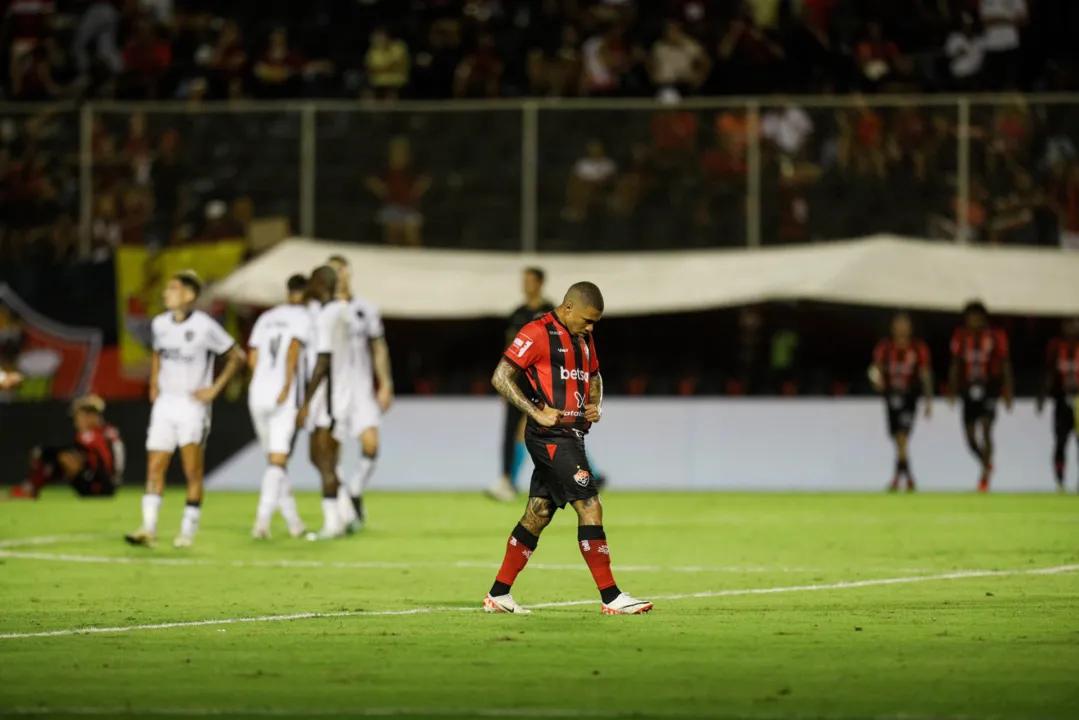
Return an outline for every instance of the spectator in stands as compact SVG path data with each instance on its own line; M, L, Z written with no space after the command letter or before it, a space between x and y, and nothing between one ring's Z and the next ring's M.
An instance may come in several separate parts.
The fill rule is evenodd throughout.
M533 49L530 54L528 70L530 87L533 95L544 95L552 97L571 97L581 94L582 58L580 34L576 26L567 24L562 27L558 44L549 51L542 49Z
M503 64L496 52L494 37L489 33L482 33L479 38L476 50L464 58L458 66L455 74L454 93L455 98L477 97L496 98L500 93L500 83L503 71Z
M765 112L761 120L761 136L773 144L782 156L792 160L802 157L806 145L814 130L814 125L808 114L800 107L792 102L787 102L782 107L771 109Z
M74 34L72 46L72 54L75 60L78 73L82 76L86 76L91 72L93 60L99 60L112 75L118 75L124 68L124 59L118 47L118 40L120 16L115 3L111 0L90 0L80 18Z
M884 38L882 25L878 22L870 22L867 26L865 36L858 44L856 50L856 58L862 78L862 85L865 90L879 89L890 81L895 79L900 61L899 51L895 43Z
M619 174L616 180L614 195L612 199L612 210L626 218L634 215L642 202L648 197L655 185L655 167L649 148L645 143L637 142L630 147L630 159L624 171Z
M669 88L660 93L660 104L668 108L653 114L651 125L654 153L657 165L662 170L688 171L697 163L697 139L699 128L699 121L694 113L680 109L676 106L680 101L677 91Z
M367 89L365 96L369 98L394 100L400 98L409 80L410 66L409 48L403 41L392 37L386 27L379 27L371 34L370 45L365 58L365 68L367 76Z
M782 77L782 62L785 57L785 51L779 44L773 41L754 25L750 16L743 15L729 23L718 45L718 56L720 60L711 80L712 90L717 94L768 94L779 88Z
M632 51L620 29L614 28L590 38L582 46L583 92L591 97L610 97L623 93L624 77L631 69L633 64Z
M129 131L122 152L122 157L129 170L128 179L138 185L143 186L149 184L153 157L150 139L146 129L145 115L141 113L133 113L129 121Z
M396 137L390 141L388 148L388 166L381 176L368 176L366 186L383 204L377 219L384 229L386 242L391 245L417 247L422 244L421 232L423 224L423 216L419 209L419 203L431 184L431 177L417 172L413 166L411 148L408 138Z
M1067 250L1079 250L1079 162L1072 161L1053 183L1049 200L1049 205L1057 217L1060 229L1059 235L1061 248Z
M302 76L305 65L305 59L301 54L290 47L287 31L283 26L271 31L266 50L254 66L254 75L257 82L257 95L263 98L283 98L300 96L302 89Z
M684 94L696 92L707 78L711 70L711 61L701 45L691 37L685 34L680 24L676 22L667 22L663 36L655 42L652 48L649 71L653 85L660 89L673 88Z
M579 222L587 218L593 207L605 200L605 193L610 189L617 171L617 165L607 154L603 145L598 139L592 139L587 143L585 155L576 162L567 185L565 208L563 212L563 218L571 222Z
M736 135L729 133L724 125L716 123L714 145L703 153L700 165L700 172L702 183L702 193L697 207L695 221L698 228L711 228L717 216L723 224L728 224L730 219L742 216L747 192L747 172L745 146Z
M137 22L133 36L127 43L123 52L124 70L118 91L121 96L128 99L157 99L160 95L160 82L172 65L172 49L168 39L159 35L155 27L148 20L142 19Z
M242 96L244 92L243 83L248 61L248 55L245 49L241 32L237 24L232 21L226 21L211 52L207 65L211 72L211 79L217 87L215 94L226 94L230 97Z
M170 130L162 136L157 154L153 159L150 171L150 177L153 188L155 213L154 234L158 242L164 242L169 236L172 230L188 212L189 196L187 185L189 172L178 151L178 133Z
M428 32L427 45L422 51L417 53L413 70L411 88L414 96L426 99L445 99L452 96L454 79L463 55L460 46L460 23L444 18L433 22Z
M985 56L985 38L979 27L975 26L973 16L969 13L963 13L960 26L956 28L948 35L945 46L945 54L948 58L952 89L959 91L968 91L978 89L981 83L981 77Z
M116 199L113 194L103 194L96 199L90 239L91 261L96 262L104 262L113 256L114 250L120 246L123 236L123 231Z
M994 89L1011 89L1017 86L1020 61L1020 27L1027 23L1027 0L980 0L978 7L982 25L985 29L983 44L985 52L984 71L990 87Z
M21 55L12 67L12 89L14 97L19 100L31 102L46 102L59 99L65 94L65 89L55 81L48 47L44 43L35 45L26 55Z
M11 0L7 5L3 20L4 32L3 37L9 41L8 54L9 68L19 67L34 50L43 45L52 28L56 7L55 0Z

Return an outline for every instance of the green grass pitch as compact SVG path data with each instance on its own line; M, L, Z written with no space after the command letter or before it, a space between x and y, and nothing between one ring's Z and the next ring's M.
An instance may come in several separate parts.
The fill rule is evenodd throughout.
M167 495L162 514L162 546L152 551L126 547L120 537L139 523L139 493L131 488L115 501L79 501L54 488L38 503L0 503L0 717L170 716L348 718L362 717L639 718L1079 718L1079 499L1053 496L639 494L612 492L604 498L607 531L620 587L657 603L650 616L605 618L577 547L572 513L559 513L514 589L515 598L536 610L532 616L488 616L478 610L520 510L468 495L372 494L370 528L361 536L325 544L289 540L278 520L271 542L249 539L256 497L248 494L209 494L196 547L179 552L168 543L178 526L183 496ZM303 495L299 507L312 526L320 520L317 496ZM109 632L71 633L92 626Z

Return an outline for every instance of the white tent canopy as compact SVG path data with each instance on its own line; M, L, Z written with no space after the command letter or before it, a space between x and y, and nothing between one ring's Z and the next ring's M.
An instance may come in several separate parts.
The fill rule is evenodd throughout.
M492 252L374 248L305 239L290 239L241 268L213 288L213 295L243 304L269 306L282 301L288 276L309 272L333 253L347 257L354 271L353 290L377 303L386 317L425 319L501 316L520 301L520 270L534 264L546 270L549 294L556 299L573 282L590 279L604 291L607 315L628 316L711 309L767 301L803 300L942 311L956 310L969 300L979 298L995 313L1034 315L1079 315L1079 255L1052 249L974 247L886 236L876 236L858 240L757 250L719 250L642 253L524 255Z

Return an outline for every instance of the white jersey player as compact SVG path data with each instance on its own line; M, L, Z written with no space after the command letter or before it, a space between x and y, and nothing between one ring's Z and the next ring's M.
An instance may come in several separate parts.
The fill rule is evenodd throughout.
M315 362L297 418L297 426L306 426L310 433L310 456L322 480L324 524L319 533L308 535L309 539L329 539L341 536L345 529L336 503L340 486L337 468L340 442L347 437L347 420L352 403L353 384L348 379L353 364L349 332L350 315L348 303L335 299L337 276L332 267L322 265L313 272L309 285L310 295L319 302L315 324Z
M351 532L361 529L366 519L366 512L363 502L363 493L374 472L379 446L379 434L381 415L389 409L394 399L392 368L380 313L374 304L351 294L351 272L347 260L340 256L332 256L328 263L338 274L337 296L349 304L349 341L353 365L349 371L348 378L355 388L351 394L352 404L344 418L346 435L359 439L361 454L357 470L348 480L346 487L342 488L339 506L346 528Z
M202 290L202 282L193 271L184 271L172 277L164 288L163 297L167 311L152 320L153 351L149 391L152 407L147 437L147 482L142 504L143 523L140 529L125 538L131 544L151 547L156 544L157 522L168 465L174 452L179 449L187 484L187 500L180 531L174 542L175 547L187 547L191 545L199 523L202 503L205 442L210 429L211 404L244 362L245 355L228 333L210 315L192 308ZM227 355L228 361L223 371L214 379L215 357Z
M299 516L287 474L287 466L296 432L296 419L306 380L306 351L314 342L314 326L309 312L303 303L308 281L301 274L289 278L287 302L263 313L255 323L249 341L248 363L252 373L248 394L248 404L256 434L268 458L268 466L263 478L253 534L256 539L268 539L270 522L275 511L279 508L293 537L302 537L306 530Z

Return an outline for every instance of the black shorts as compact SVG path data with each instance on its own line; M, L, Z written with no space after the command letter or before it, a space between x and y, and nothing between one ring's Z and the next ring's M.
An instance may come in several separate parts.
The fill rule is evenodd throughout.
M110 477L104 473L84 470L71 481L71 487L80 497L110 497L115 495L117 488Z
M1074 408L1061 398L1057 398L1055 402L1054 417L1054 433L1058 436L1066 436L1076 430L1076 419Z
M963 421L965 425L971 425L984 420L995 422L999 397L998 392L986 390L982 388L969 388L964 391L962 398L963 404Z
M905 394L891 394L885 395L885 404L889 436L894 437L901 433L911 434L916 420L918 397L917 393L907 393Z
M557 508L564 508L566 504L595 497L599 494L599 488L587 460L583 436L569 435L549 435L528 427L525 437L526 446L535 466L531 481L529 496L549 499Z

